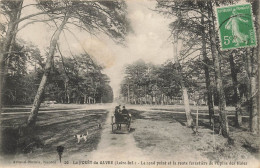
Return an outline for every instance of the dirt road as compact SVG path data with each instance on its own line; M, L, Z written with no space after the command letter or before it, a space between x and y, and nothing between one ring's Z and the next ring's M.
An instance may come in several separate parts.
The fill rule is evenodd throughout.
M111 109L109 114L108 115L105 125L103 126L104 128L101 138L100 142L96 151L92 152L91 156L89 158L90 160L103 161L107 161L105 160L112 161L120 161L124 162L133 161L131 160L137 161L141 159L139 158L145 159L143 154L140 148L137 148L136 143L132 134L128 132L126 128L122 124L122 130L120 134L119 133L115 134L112 133L111 122L111 117L113 113L113 109Z

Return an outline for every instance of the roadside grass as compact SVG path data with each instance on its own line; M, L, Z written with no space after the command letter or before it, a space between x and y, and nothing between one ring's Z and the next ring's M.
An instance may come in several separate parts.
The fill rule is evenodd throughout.
M142 148L146 154L152 157L155 156L159 156L155 159L167 159L188 160L196 160L200 159L202 160L206 158L212 161L247 161L251 159L259 158L259 136L250 134L247 129L248 125L248 118L243 119L244 124L242 128L234 128L234 117L229 117L230 125L230 134L233 143L219 135L219 125L217 117L215 120L215 124L214 133L212 130L212 126L210 126L208 116L206 115L199 115L199 121L198 134L194 134L191 128L186 127L186 118L185 113L176 113L177 110L172 107L172 110L168 108L164 109L162 106L155 111L129 109L133 120L132 126L135 130L133 134L139 148ZM178 108L178 112L184 112L184 108ZM195 122L196 116L192 115ZM166 111L168 112L160 112L160 110Z
M48 110L53 110L53 113L39 113L38 116L35 129L32 130L20 131L25 130L23 126L27 119L28 114L14 114L10 115L6 114L1 116L1 155L5 159L12 159L17 157L21 158L23 157L31 159L36 158L51 160L58 160L58 156L55 148L60 145L66 147L63 153L63 157L69 157L72 155L80 153L83 155L87 155L91 151L96 149L100 139L102 129L98 128L98 123L104 124L107 117L108 111L99 109L95 110L76 111L74 110L63 112L58 112L58 110L65 110L62 108L48 108ZM74 135L87 133L88 130L89 135L87 141L78 143ZM11 110L11 112L20 111L19 109ZM40 110L45 112L46 109Z

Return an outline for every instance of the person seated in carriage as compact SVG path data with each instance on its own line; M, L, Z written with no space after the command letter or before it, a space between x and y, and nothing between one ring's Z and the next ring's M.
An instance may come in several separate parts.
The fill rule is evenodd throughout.
M123 106L122 113L122 114L124 118L124 119L129 121L131 119L131 115L129 114L128 110L126 110L125 106Z
M115 111L114 115L115 117L115 121L117 124L117 130L121 129L121 124L118 124L118 123L122 121L121 108L120 109L121 105L115 107Z
M115 123L117 126L117 130L121 130L121 124L127 124L128 128L130 128L131 117L131 113L130 115L129 113L126 109L124 105L122 110L120 109L121 105L118 106L117 107L116 105L114 114L115 118Z
M120 112L121 114L120 106L121 105L115 107L115 114L114 112L115 118L115 122L119 122L120 120L120 114L121 116Z

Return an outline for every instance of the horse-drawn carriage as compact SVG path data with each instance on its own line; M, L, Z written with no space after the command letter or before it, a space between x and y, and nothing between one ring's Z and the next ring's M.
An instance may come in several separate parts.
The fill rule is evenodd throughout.
M131 123L131 114L125 114L119 113L115 113L111 118L112 131L114 134L115 130L121 130L121 125L125 125L128 131L132 130L131 129L130 127Z

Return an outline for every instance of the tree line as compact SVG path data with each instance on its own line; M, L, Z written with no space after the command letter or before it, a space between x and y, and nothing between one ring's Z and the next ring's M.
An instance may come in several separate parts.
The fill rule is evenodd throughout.
M126 102L134 104L159 104L166 105L171 104L180 103L180 97L182 96L181 92L181 88L179 85L179 81L180 75L177 73L175 65L170 60L165 62L163 65L155 65L151 63L146 63L141 59L126 66L125 69L125 75L124 79L121 83L121 95ZM185 78L185 79L191 87L193 85L196 86L192 82L191 76Z
M50 78L46 87L43 100L48 101L55 101L58 103L82 103L86 104L99 103L107 103L113 101L113 92L111 86L109 86L109 77L101 72L103 67L92 60L91 56L87 54L75 55L71 58L70 56L56 55L52 65ZM4 105L32 104L35 95L40 82L41 77L43 74L45 65L44 60L45 56L42 55L40 51L36 46L28 44L22 40L20 40L23 44L16 43L13 49L15 53L10 54L9 59L6 77L6 86L3 92L5 98L3 102Z
M191 127L194 123L191 115L190 104L191 99L193 100L204 99L207 103L210 123L212 124L215 114L214 105L218 105L219 123L220 121L222 136L229 138L229 129L226 106L231 105L235 106L236 111L235 119L237 127L241 126L243 111L250 115L250 131L255 134L259 131L259 121L258 123L259 111L257 105L258 94L257 75L259 70L257 62L259 55L259 44L257 48L244 48L221 51L219 44L218 30L216 18L215 7L222 5L234 5L237 1L223 1L219 2L214 0L204 1L178 1L158 0L154 11L174 20L169 26L174 50L173 59L160 66L146 64L139 61L126 67L124 80L121 86L121 93L125 100L131 103L170 104L176 102L179 96L184 104L187 121L187 125ZM252 1L254 20L256 27L257 37L259 41L259 1ZM180 43L183 46L181 50L177 50Z

